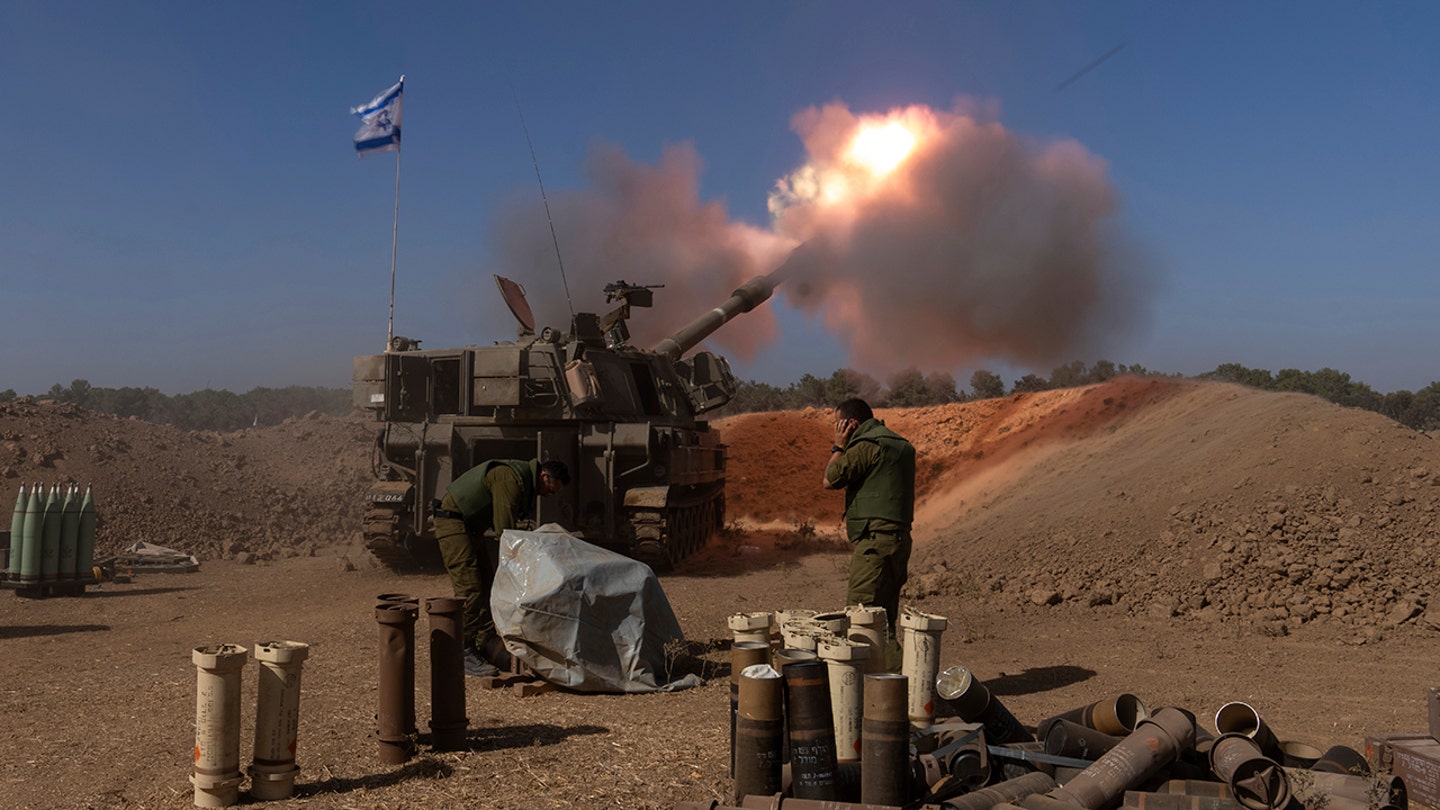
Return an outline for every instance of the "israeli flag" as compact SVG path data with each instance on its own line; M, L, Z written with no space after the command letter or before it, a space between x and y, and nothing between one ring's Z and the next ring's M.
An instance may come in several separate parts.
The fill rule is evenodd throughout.
M401 136L401 113L404 75L398 83L378 95L368 103L351 109L351 113L361 118L363 124L353 137L357 156L380 152L399 151Z

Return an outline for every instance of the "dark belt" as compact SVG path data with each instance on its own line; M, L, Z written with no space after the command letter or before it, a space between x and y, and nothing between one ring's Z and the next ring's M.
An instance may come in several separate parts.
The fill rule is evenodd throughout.
M432 507L432 516L439 518L443 518L464 521L465 517L462 513L441 509L439 500L434 500Z

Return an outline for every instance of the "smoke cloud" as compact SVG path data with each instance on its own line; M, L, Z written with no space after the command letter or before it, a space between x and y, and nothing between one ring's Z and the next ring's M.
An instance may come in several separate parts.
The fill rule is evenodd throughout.
M907 366L945 372L994 360L1029 366L1102 356L1107 341L1139 325L1152 283L1112 225L1119 202L1103 161L1069 139L1041 145L1010 132L990 114L962 104L947 112L917 105L880 115L859 115L836 103L799 112L791 122L807 150L807 163L777 182L768 199L773 222L769 230L731 221L722 203L699 201L700 158L690 144L667 147L656 167L636 163L611 144L594 148L585 168L592 187L552 197L551 204L571 290L581 311L605 311L599 292L606 282L663 283L653 310L636 312L630 326L638 346L648 346L716 305L747 279L776 270L780 296L819 319L848 350L850 367L882 377ZM548 224L533 208L498 219L495 238L507 267L527 278L556 278ZM744 316L744 328L724 327L710 339L724 351L747 358L776 338L774 317L767 306ZM549 283L529 296L542 324L567 311L562 287Z
M634 345L647 348L721 303L741 284L778 266L793 245L774 233L730 220L723 203L699 201L699 179L703 163L690 143L665 147L657 167L635 163L616 146L595 146L585 168L591 188L551 196L550 204L569 288L578 311L605 312L616 305L604 301L603 286L620 279L635 284L665 284L655 292L654 308L633 310L628 324ZM503 265L520 279L555 279L542 285L527 283L527 296L540 324L569 324L564 286L559 283L552 238L542 211L513 207L495 221L494 243L500 247ZM746 314L744 328L723 328L708 340L730 354L748 359L776 338L777 330L770 306Z

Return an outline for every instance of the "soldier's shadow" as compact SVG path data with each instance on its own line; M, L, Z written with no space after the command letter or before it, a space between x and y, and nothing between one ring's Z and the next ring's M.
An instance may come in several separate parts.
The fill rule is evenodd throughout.
M1058 665L1033 668L1028 668L1022 672L1014 674L1005 674L982 683L992 695L1003 697L1038 693L1060 688L1085 681L1096 676L1096 671L1081 667L1069 665Z

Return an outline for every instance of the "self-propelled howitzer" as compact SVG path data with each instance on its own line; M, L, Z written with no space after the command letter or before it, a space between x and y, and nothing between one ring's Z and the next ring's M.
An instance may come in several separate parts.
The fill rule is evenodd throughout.
M698 549L725 521L726 447L702 414L726 404L737 386L726 359L706 350L683 356L737 315L751 310L769 298L777 282L769 275L748 281L721 304L646 351L630 345L626 323L632 307L651 307L654 288L618 282L606 286L607 299L619 305L608 314L577 313L566 333L546 327L538 332L518 284L496 277L501 290L521 325L516 342L423 351L416 340L396 336L385 353L354 358L353 402L380 422L372 458L375 481L365 495L364 539L368 548L384 565L399 569L440 566L431 518L433 505L453 479L484 460L509 458L563 461L573 473L571 485L534 505L535 524L557 523L590 541L666 567Z

